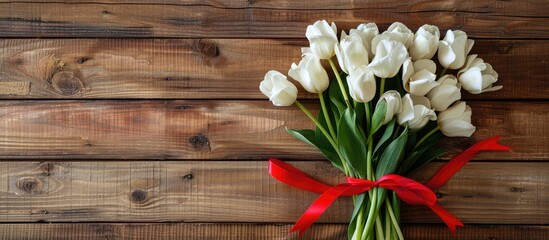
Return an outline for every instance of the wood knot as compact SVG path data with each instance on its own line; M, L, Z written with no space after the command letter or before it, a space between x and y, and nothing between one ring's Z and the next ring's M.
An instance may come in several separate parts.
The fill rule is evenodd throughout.
M194 177L192 173L190 173L185 175L181 178L184 180L190 180L194 179Z
M16 181L16 187L23 191L27 193L33 194L36 193L41 192L43 188L43 184L42 180L32 177L25 177Z
M53 77L51 83L55 90L61 94L67 96L73 95L76 94L82 90L83 84L81 80L77 77L75 76L73 72L69 71L63 71L56 73Z
M130 196L130 200L135 203L143 203L148 200L148 196L147 192L141 189L135 189L131 191Z
M90 58L86 57L81 57L83 58L79 58L77 61L78 64L82 64L90 60Z
M41 163L40 168L44 173L44 175L49 176L50 176L52 171L54 170L55 166L53 163L49 162L44 162L46 163Z
M208 137L204 135L200 134L199 134L189 138L189 141L194 148L194 149L199 150L211 150L210 143Z
M509 190L511 192L519 192L523 193L521 192L526 192L527 190L526 188L518 187L510 187Z
M194 40L192 45L192 49L196 52L208 57L216 57L220 55L220 52L218 46L212 41L198 39L200 40Z

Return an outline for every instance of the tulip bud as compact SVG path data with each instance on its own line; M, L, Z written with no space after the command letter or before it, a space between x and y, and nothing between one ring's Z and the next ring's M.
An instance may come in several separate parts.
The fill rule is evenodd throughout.
M389 90L381 95L376 106L376 110L378 105L382 102L386 102L386 111L382 124L383 125L387 123L393 119L394 115L400 112L401 110L401 99L400 95L397 91L393 90Z
M327 72L321 64L319 59L311 56L305 55L299 63L299 66L292 62L291 68L287 74L296 80L296 81L300 82L306 91L313 93L319 93L323 92L328 88L329 84L329 78Z
M402 43L390 40L381 40L377 46L376 54L369 65L376 76L383 78L390 78L395 76L404 62L408 57L408 53L406 49Z
M270 99L275 106L289 106L293 104L296 100L298 91L295 85L288 81L284 75L277 71L272 70L267 72L263 80L260 84L260 91Z
M358 26L357 29L351 29L350 32L351 35L355 33L355 32L359 35L360 35L362 39L362 43L363 43L368 52L368 59L372 59L374 55L373 52L372 45L372 41L375 36L379 35L379 31L377 25L374 23L366 23L368 24L363 23Z
M419 130L427 124L429 120L436 120L437 118L436 113L431 108L429 100L427 98L423 97L412 96L407 93L402 99L402 111L397 114L397 119L398 123L402 125L407 122L408 126L411 130Z
M465 90L473 94L479 94L485 92L500 90L503 86L498 86L492 87L492 84L498 80L498 76L497 72L495 72L490 64L484 62L481 58L477 58L477 55L471 55L467 57L467 61L465 65L458 73L458 77L459 81Z
M387 30L380 35L376 36L372 41L372 49L374 54L378 54L377 51L377 45L383 40L390 40L402 43L407 50L413 42L414 35L412 31L408 27L403 24L399 22L394 22L396 23L391 24Z
M345 73L349 73L350 68L368 64L368 52L364 46L362 42L362 38L355 32L352 34L347 36L347 34L343 31L342 31L340 43L335 47L335 51L339 64L341 68Z
M439 85L433 88L426 96L430 101L433 107L437 111L443 111L447 109L450 105L461 98L460 85L457 81L456 77L452 75L443 75L437 82Z
M317 58L323 59L327 59L331 58L334 54L334 46L338 43L337 36L337 28L334 22L330 25L324 20L318 20L313 25L309 25L306 30L306 36L310 43L310 47L311 51L315 54Z
M472 112L470 107L464 102L459 101L451 107L444 111L439 113L438 118L438 124L440 129L443 134L449 137L469 137L473 134L476 129L471 123L471 118Z
M376 82L375 77L369 68L365 66L356 67L352 68L348 76L347 75L347 80L349 87L349 91L351 96L355 101L360 102L368 102L372 100L375 95L376 91Z
M425 59L419 60L412 64L411 58L408 58L403 64L403 72L402 76L403 86L405 90L413 95L418 96L423 96L427 94L430 90L439 84L435 81L436 77L435 73L436 69L436 65L433 61Z
M440 37L440 33L438 27L431 25L425 25L421 26L417 31L414 36L414 40L410 48L410 55L413 60L426 59L431 59L437 51Z
M438 51L438 58L441 65L446 68L451 69L459 69L464 65L466 57L472 48L474 43L474 41L468 38L465 32L458 30L454 31L448 30L446 35L444 39L439 42Z

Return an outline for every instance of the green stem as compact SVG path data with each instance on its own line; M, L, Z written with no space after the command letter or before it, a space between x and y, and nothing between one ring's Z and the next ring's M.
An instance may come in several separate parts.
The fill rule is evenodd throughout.
M381 81L380 86L380 90L379 94L380 96L384 93L385 83L385 78L382 78Z
M404 240L404 238L399 225L398 221L397 221L392 208L390 201L387 199L385 199L385 201L389 214L390 217L393 224L393 226L396 232L398 237L400 240Z
M371 129L371 117L370 102L366 103L364 103L365 108L366 122L366 126L368 135Z
M370 210L368 214L368 218L367 218L364 230L362 235L363 239L369 237L372 231L372 228L377 217L376 211L377 209L377 200L376 202L377 196L377 188L372 188L371 191L373 192L370 198L371 199L371 203Z
M335 64L331 57L328 60L333 71L335 75L339 85L341 91L345 102L348 108L352 109L352 106L349 101L347 93L343 84L343 82Z
M358 213L356 225L352 240L353 239L359 240L362 239L362 235L364 216L364 208L362 205Z
M323 93L318 93L322 109L323 112L328 126L328 128L333 139L337 142L337 137L332 125L330 117L327 110L324 98Z
M377 188L373 188L368 192L370 199L370 211L369 211L364 230L362 235L363 239L367 239L370 235L372 230L373 223L374 223L376 218L375 216L375 212L377 208ZM367 180L374 180L373 172L374 172L372 163L373 147L372 132L370 132L369 137L368 143L367 162Z
M383 230L382 221L379 215L376 217L376 221L375 223L376 229L377 239L385 239L385 234L384 236Z
M343 156L340 151L335 141L326 130L307 108L298 101L296 100L295 104L311 119L323 134L328 140L338 155L341 161L346 175L349 176L353 177L355 175L350 172L349 166L348 168L347 163L342 156Z
M415 150L418 146L419 146L429 137L433 134L437 132L439 129L438 125L437 127L436 127L429 132L418 141L414 147Z
M389 216L388 209L386 206L385 211L385 238L386 240L390 240L391 238L391 232L392 224L391 226Z

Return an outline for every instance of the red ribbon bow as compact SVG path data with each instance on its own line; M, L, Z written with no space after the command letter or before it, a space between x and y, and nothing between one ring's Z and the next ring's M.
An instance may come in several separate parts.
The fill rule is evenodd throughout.
M305 232L327 209L335 200L341 196L349 196L361 194L369 190L374 187L380 187L394 191L402 201L412 205L424 205L428 207L437 214L454 234L457 226L463 226L462 222L437 203L437 198L433 190L443 185L459 170L480 151L487 150L509 150L510 147L498 144L499 136L491 138L486 139L475 144L457 156L442 167L431 179L426 185L424 185L412 179L393 174L389 174L382 177L375 181L347 177L347 182L333 186L329 186L316 180L292 166L277 159L273 158L269 159L269 174L278 180L288 185L308 191L321 194L310 206L289 232L298 231L301 237Z

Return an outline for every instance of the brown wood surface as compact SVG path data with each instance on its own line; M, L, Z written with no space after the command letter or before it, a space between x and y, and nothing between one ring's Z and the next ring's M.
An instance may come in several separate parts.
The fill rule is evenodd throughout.
M300 47L308 45L307 40L223 39L63 39L2 39L0 43L0 98L88 98L145 98L244 99L266 99L258 89L259 83L270 68L286 73L292 62L298 62L300 57ZM473 52L492 64L500 76L497 85L504 85L503 89L496 92L477 95L465 94L464 99L547 99L549 81L545 81L549 76L548 69L549 41L497 40L477 40ZM300 98L315 98L316 95L307 93L300 87Z
M144 222L173 221L192 222L295 222L318 195L284 185L267 175L267 161L190 161L184 162L156 161L122 162L118 161L52 162L3 162L0 166L0 221L5 222ZM469 163L448 184L438 190L439 202L466 223L499 224L549 224L549 163L543 162L517 163L512 162L490 163ZM326 162L289 162L299 169L328 184L335 184L344 180L341 174ZM350 198L343 198L336 201L318 222L333 223L347 223L352 209ZM437 216L426 208L403 205L403 222L424 223L439 222ZM443 163L435 163L412 175L418 181L424 182L441 167Z
M4 0L0 5L0 23L0 32L6 37L191 37L272 38L303 37L306 26L318 19L326 19L336 22L342 28L351 28L363 22L374 22L384 28L394 21L400 21L409 25L414 30L426 23L437 25L442 29L459 28L476 38L546 38L549 29L548 4L544 1L494 1L473 1L465 4L460 1L445 2L437 1L369 1L360 3L348 0L341 3L328 0L303 1L233 1L167 1L163 3L152 1L142 1L142 3L118 3L113 1L75 2L70 1L42 2L13 2Z
M311 128L315 125L296 107L274 107L267 101L198 101L194 100L138 101L0 101L0 144L1 158L41 159L264 159L271 156L289 159L319 159L323 157L318 150L292 137L285 131L285 127L297 129ZM504 154L500 152L487 152L477 155L476 160L546 160L549 153L547 132L549 117L548 104L537 102L508 102L472 101L473 117L477 130L472 138L449 138L441 143L451 155L466 149L476 141L497 135L503 136L502 143L513 146L513 150ZM312 110L317 111L318 104L307 104Z
M472 138L445 139L440 143L449 153L447 159L483 138L501 134L501 142L513 147L512 152L482 152L445 186L437 191L441 204L465 222L466 226L453 237L432 212L423 207L403 206L405 239L459 239L536 240L549 239L549 96L549 3L545 0L412 1L250 0L144 0L126 1L104 0L83 1L61 0L0 0L0 239L297 239L286 233L317 195L291 188L273 180L266 172L266 158L273 156L287 160L322 181L333 184L343 180L341 174L331 167L315 149L290 137L283 128L309 128L313 126L297 108L274 108L257 89L266 71L273 69L286 73L291 63L299 61L300 47L307 45L305 27L320 18L336 22L339 30L348 30L363 22L376 22L382 31L395 21L402 21L414 31L423 24L435 24L444 32L448 29L461 29L477 42L472 51L493 65L500 77L497 85L505 86L501 91L479 95L463 94L473 108L473 122L478 128ZM307 234L304 239L346 239L346 228L352 206L349 199L339 199ZM423 182L442 165L441 160L412 175ZM318 111L316 96L300 89L300 96L314 112Z
M297 239L296 234L287 234L292 225L286 224L203 224L183 223L156 223L152 224L142 223L95 223L91 224L71 223L61 224L0 224L0 239L21 240L48 240L83 239L81 240L104 239L149 240L168 240L175 239L202 240L206 239L219 240L293 239ZM546 240L549 236L549 226L500 225L468 225L464 228L459 228L457 235L452 236L443 224L403 224L402 229L404 236L410 240L457 240L480 239L515 240ZM311 227L301 239L330 240L346 239L346 224L316 224Z

